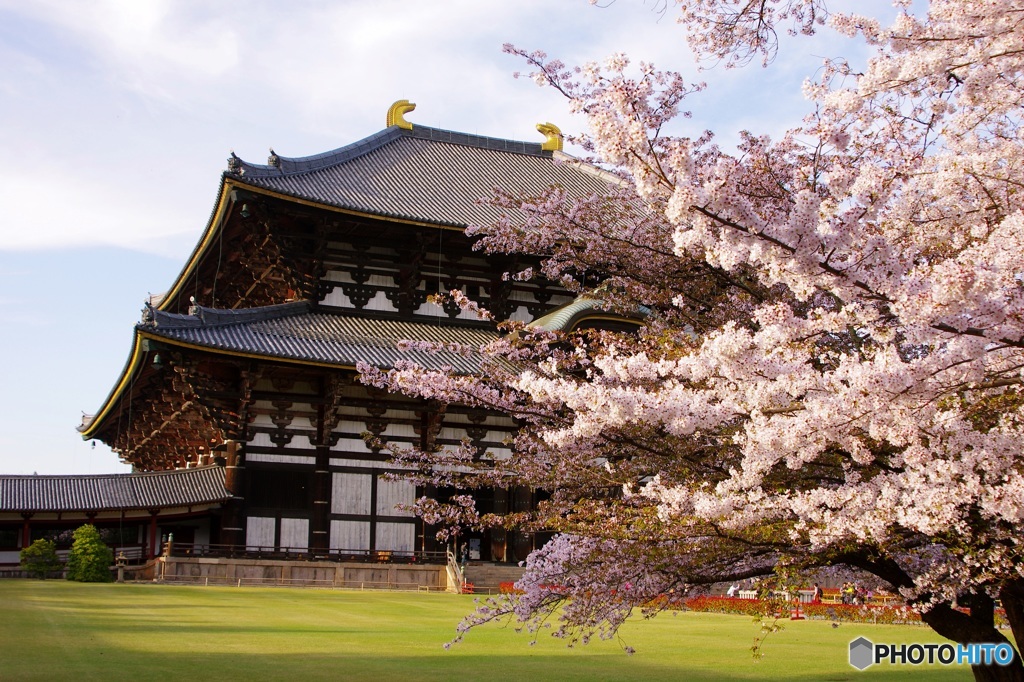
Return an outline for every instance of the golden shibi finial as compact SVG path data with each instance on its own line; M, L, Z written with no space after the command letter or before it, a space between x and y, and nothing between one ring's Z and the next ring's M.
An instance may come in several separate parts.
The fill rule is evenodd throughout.
M403 129L411 130L414 126L403 118L405 114L412 111L416 108L415 104L406 99L402 99L393 103L388 110L386 123L387 127L396 126Z
M536 129L548 138L541 145L542 150L547 151L561 151L563 148L563 138L560 129L550 122L547 123L540 123L536 125Z

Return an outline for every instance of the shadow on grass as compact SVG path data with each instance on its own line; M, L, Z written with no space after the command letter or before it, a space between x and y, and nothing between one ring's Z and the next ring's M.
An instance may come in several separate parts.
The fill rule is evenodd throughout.
M554 660L550 655L489 655L484 653L424 656L403 656L401 642L392 642L393 655L385 655L356 651L310 654L292 654L214 653L201 655L186 651L170 652L146 652L98 649L86 660L69 661L56 656L40 666L5 665L3 680L24 681L64 679L149 680L187 679L191 681L214 680L420 680L424 681L510 679L582 681L595 682L626 680L686 680L691 681L774 679L805 680L904 680L916 676L911 669L822 674L804 673L798 670L735 670L727 661L717 668L690 667L683 662L673 665L646 662L642 658L583 653ZM928 680L966 680L971 676L963 670L930 670L925 673Z

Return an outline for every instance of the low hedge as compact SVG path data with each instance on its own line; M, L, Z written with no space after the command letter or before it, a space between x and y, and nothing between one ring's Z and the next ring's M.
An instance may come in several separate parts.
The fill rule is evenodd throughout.
M894 624L921 623L920 614L903 605L886 605L876 604L858 605L815 603L800 603L800 610L806 618L853 622ZM685 608L695 611L725 613L754 616L764 615L772 607L778 608L781 603L784 611L779 617L789 617L794 604L787 602L772 602L754 599L745 599L709 596L703 596L684 600Z
M800 603L800 610L806 618L861 623L904 624L921 624L921 618L919 613L902 604L869 604L859 605L816 603ZM723 613L749 616L753 617L765 615L768 609L781 603L753 599L745 599L716 596L701 596L689 598L683 601L682 606L687 609L700 612ZM995 621L998 628L1006 627L1008 623L1003 609L998 607L995 611ZM789 617L793 604L785 603L786 613L779 613L780 617Z
M901 624L918 624L922 622L919 613L902 604L865 604L861 605L818 603L800 603L800 611L805 618L860 623ZM721 596L699 596L687 598L681 601L663 596L648 605L673 610L689 610L706 613L718 613L759 617L768 614L768 609L783 607L778 613L779 618L789 618L794 605L790 602L770 601L755 599L733 598ZM522 594L521 590L516 589L513 582L501 582L498 591L503 594ZM995 611L996 627L1003 628L1008 626L1004 610L998 607Z

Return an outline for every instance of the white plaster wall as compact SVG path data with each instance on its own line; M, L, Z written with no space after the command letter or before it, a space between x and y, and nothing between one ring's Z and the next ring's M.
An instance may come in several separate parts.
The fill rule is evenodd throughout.
M381 550L386 550L402 552L410 552L415 550L415 523L378 522L377 529L376 549Z
M335 452L355 452L362 453L371 452L371 450L366 444L360 435L367 430L366 422L347 419L339 420L339 425L335 428L334 433L345 433L354 435L344 436L330 449Z
M329 462L330 466L341 466L365 468L378 468L382 465L379 461L340 458L331 458Z
M428 301L419 306L414 312L415 315L424 317L439 318L445 321L449 319L448 313L440 306L432 302ZM455 319L466 319L476 321L480 319L473 311L461 310Z
M273 547L275 544L275 519L271 517L260 517L250 516L247 518L246 541L248 548L253 549L257 547Z
M289 464L315 464L315 456L291 455L268 454L262 453L254 453L246 455L246 461L252 462L284 463Z
M382 311L396 311L397 309L387 298L383 291L378 291L368 302L366 306L364 306L363 310ZM372 276L371 280L375 278Z
M354 282L349 271L345 270L329 270L325 278L326 280L334 282L352 283Z
M295 416L293 419L288 428L291 429L299 430L303 429L314 430L310 417L306 416ZM292 409L312 409L311 405L305 404L295 404Z
M413 516L411 511L395 509L397 504L412 504L415 499L415 488L413 484L407 481L390 481L383 478L378 478L377 487L377 505L376 513L389 516L404 516L409 517Z
M332 520L330 528L330 549L335 550L339 549L362 550L369 549L370 526L369 522L336 520Z
M273 442L271 441L268 433L259 432L261 433L255 433L249 443L251 445L259 447L270 447L274 446ZM249 454L246 456L252 458Z
M509 316L509 319L513 321L524 322L529 322L533 320L533 316L529 312L526 307L520 306Z
M390 423L382 433L382 436L387 437L400 437L415 438L416 434L412 425L406 424Z
M438 437L439 439L460 441L467 436L465 429L461 428L443 427L439 430Z
M276 426L273 422L269 414L256 414L252 421L252 425L261 427L276 428Z
M302 434L293 434L291 440L285 444L284 448L307 449L313 448L308 435Z
M334 289L321 299L320 303L326 305L338 307L351 308L355 307L339 287Z
M496 460L501 460L508 459L512 454L511 449L507 448L490 448L486 451Z
M280 547L308 549L309 525L309 519L281 518L281 530Z
M342 472L335 472L332 477L332 501L331 512L337 514L370 514L371 485L372 481L371 475Z

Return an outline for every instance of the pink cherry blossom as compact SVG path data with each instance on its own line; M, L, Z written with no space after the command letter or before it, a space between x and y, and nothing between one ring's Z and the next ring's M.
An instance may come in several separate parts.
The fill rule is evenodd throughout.
M481 466L453 452L403 454L421 475L468 488L500 482L549 490L552 498L521 522L561 533L529 559L520 594L490 605L464 625L511 615L533 632L554 616L570 641L611 636L635 606L665 603L657 598L788 568L806 570L842 565L868 572L902 594L934 629L957 641L1002 641L992 622L951 609L954 600L990 607L992 598L1002 598L1018 644L1024 631L1024 389L1024 22L1020 1L933 0L920 15L909 2L889 27L870 17L829 13L821 0L780 0L751 4L720 0L687 0L675 8L683 33L699 56L740 66L759 54L770 62L778 29L804 35L827 27L862 40L874 53L861 73L836 58L825 63L818 81L797 84L809 98L808 117L776 140L746 132L731 154L716 147L710 134L676 138L662 132L706 86L621 55L573 69L539 52L505 48L525 59L536 82L561 92L587 120L589 130L573 139L615 178L606 195L574 198L558 187L536 197L498 190L494 203L522 208L527 219L471 228L483 251L540 255L537 272L510 273L509 277L543 276L628 317L642 304L647 314L636 334L587 331L556 333L505 322L509 335L484 350L494 370L473 378L402 365L387 373L363 367L367 381L383 388L504 412L521 422L511 458ZM459 517L481 525L501 520L468 515L464 506Z

